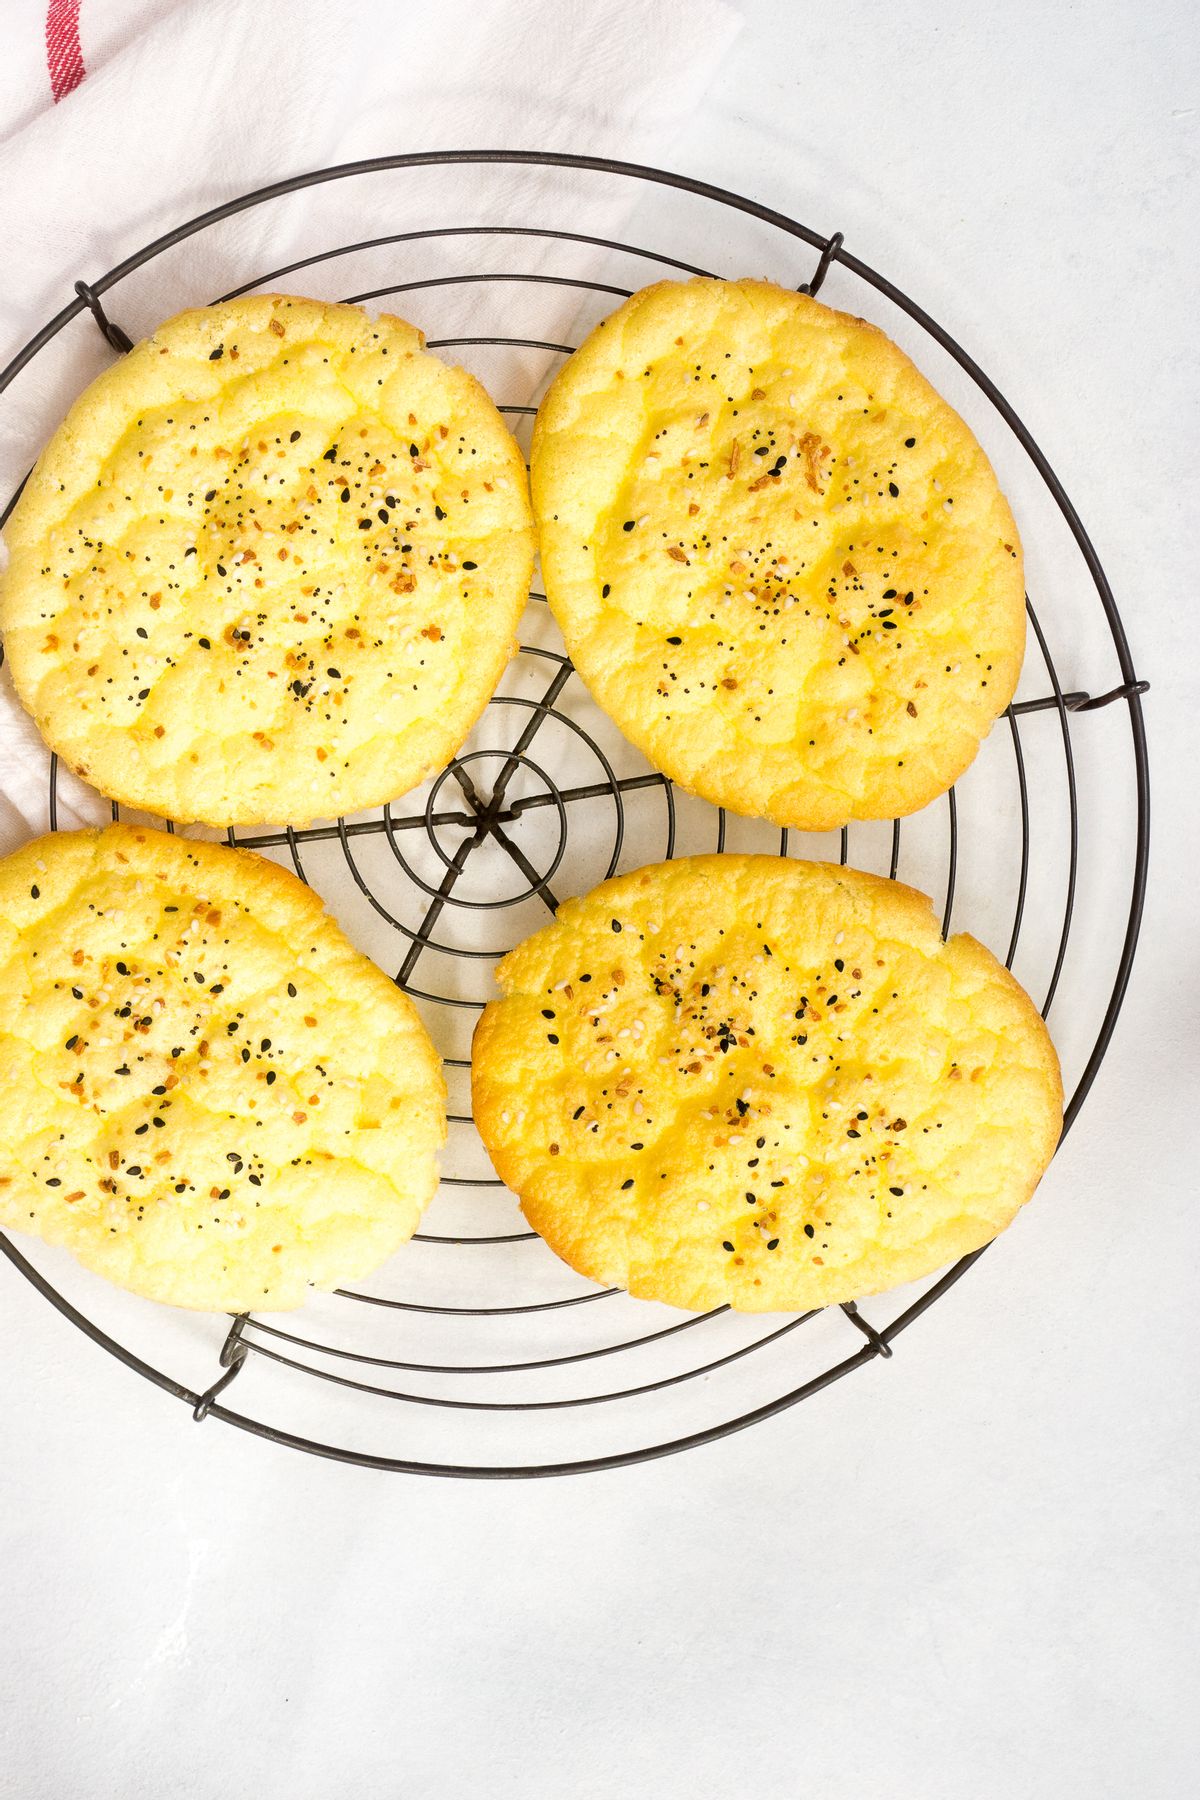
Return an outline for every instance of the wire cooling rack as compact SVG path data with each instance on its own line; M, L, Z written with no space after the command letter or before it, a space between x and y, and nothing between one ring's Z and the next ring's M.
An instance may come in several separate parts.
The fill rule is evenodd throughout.
M536 590L525 618L520 652L462 755L426 787L379 811L294 830L226 833L293 868L415 1000L445 1057L452 1116L442 1187L418 1238L362 1291L317 1295L297 1314L228 1319L176 1313L107 1288L61 1253L0 1239L10 1264L82 1332L194 1411L308 1452L381 1469L462 1477L528 1477L607 1469L697 1446L773 1415L892 1351L898 1336L963 1276L980 1251L930 1282L870 1302L795 1316L685 1315L587 1284L552 1258L489 1169L469 1115L469 1038L497 959L567 896L645 860L726 847L835 858L904 878L938 897L944 929L969 927L1012 966L1053 1021L1069 1082L1064 1131L1074 1123L1108 1047L1129 979L1146 887L1149 787L1139 681L1109 582L1071 501L1017 412L947 330L843 244L747 198L673 173L600 159L502 150L395 156L315 171L236 198L150 243L74 294L0 375L0 394L94 322L114 353L132 347L127 330L204 299L187 258L196 247L240 276L227 295L280 287L393 307L424 327L432 347L477 369L526 444L539 390L591 324L634 288L667 275L759 273L869 315L899 338L983 437L1021 521L1031 582L1029 651L1020 692L959 787L916 818L814 838L738 820L678 792L624 743L587 697ZM46 814L51 828L97 814L95 798L49 758ZM360 196L399 228L351 242L328 241ZM470 219L439 215L439 184L468 167L479 203ZM247 239L297 252L258 274ZM581 217L630 220L633 236L574 230ZM1103 835L1104 853L1080 863L1088 835Z

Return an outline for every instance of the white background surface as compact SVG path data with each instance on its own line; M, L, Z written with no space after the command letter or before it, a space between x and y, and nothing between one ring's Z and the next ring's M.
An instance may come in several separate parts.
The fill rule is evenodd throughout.
M993 370L1048 451L1094 532L1145 675L1157 828L1145 934L1125 1017L1081 1121L1021 1227L897 1345L896 1355L767 1425L690 1456L612 1475L507 1487L426 1483L327 1465L206 1424L87 1345L19 1282L0 1271L4 1701L0 1789L18 1798L257 1795L262 1800L321 1800L343 1794L611 1799L877 1794L881 1800L1175 1800L1194 1783L1196 1425L1192 1296L1198 1270L1191 1113L1196 1102L1195 805L1197 55L1195 22L1182 3L945 8L846 1L830 9L748 0L746 30L669 160L831 230L910 290ZM392 148L411 148L399 105Z

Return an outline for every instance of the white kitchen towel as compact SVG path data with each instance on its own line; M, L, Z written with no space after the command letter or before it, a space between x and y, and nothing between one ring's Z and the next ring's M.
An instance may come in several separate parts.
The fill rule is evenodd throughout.
M399 0L6 0L0 23L0 366L72 297L74 280L94 278L159 234L239 194L309 169L403 151L491 148L562 151L656 164L715 77L741 22L736 9L717 0ZM594 235L616 235L640 197L638 183L531 168L463 166L356 177L250 210L141 269L109 297L114 317L136 338L163 316L322 247L451 221L529 223L545 218ZM86 316L67 327L0 395L0 504L9 497L70 401L112 355ZM0 671L0 852L47 825L47 754ZM60 824L104 815L80 784L63 784ZM335 273L319 264L296 279L302 292L346 293L343 261ZM439 268L462 270L478 251L478 240L439 240ZM520 267L538 268L552 247L524 242ZM363 274L399 280L363 252Z

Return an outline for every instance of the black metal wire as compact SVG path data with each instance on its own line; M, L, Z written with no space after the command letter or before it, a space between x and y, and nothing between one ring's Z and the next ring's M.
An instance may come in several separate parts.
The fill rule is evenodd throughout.
M493 703L530 712L512 748L466 754L439 777L422 810L277 831L227 832L228 841L258 849L286 849L297 875L308 881L301 847L336 842L359 892L409 946L396 977L411 995L443 1007L477 1011L480 1001L416 987L412 976L425 953L472 962L498 955L433 936L446 908L495 911L538 895L551 909L557 897L548 884L562 861L575 805L610 800L616 819L607 873L618 868L626 833L625 797L664 794L667 858L676 854L677 812L672 784L654 771L619 777L594 736L559 704L575 671L561 654L528 644L522 653L555 663L555 673L539 700L501 693ZM1021 804L1021 857L1007 963L1014 961L1024 918L1031 857L1029 794L1019 717L1044 711L1057 712L1067 778L1070 846L1063 919L1044 1011L1052 1004L1064 965L1077 897L1079 813L1069 715L1124 702L1131 732L1138 813L1129 905L1115 978L1089 1059L1066 1108L1064 1132L1073 1123L1107 1049L1129 978L1144 898L1148 850L1148 770L1140 698L1147 684L1137 678L1111 588L1077 514L1032 436L1001 393L952 337L894 285L844 249L840 232L827 238L777 212L718 187L669 172L604 159L532 152L462 151L388 157L306 173L231 200L161 236L91 284L77 282L75 298L33 336L0 376L0 392L86 308L114 350L129 349L129 339L100 300L127 276L188 238L248 210L319 184L420 167L499 164L583 171L676 190L755 219L818 252L818 262L806 281L787 255L779 278L814 295L835 265L889 298L955 359L1012 430L1069 526L1097 591L1116 653L1122 682L1102 695L1063 689L1041 624L1030 604L1029 617L1054 691L1012 705L1007 713ZM852 1303L840 1309L865 1344L806 1382L738 1414L676 1438L571 1460L500 1465L398 1458L310 1439L222 1403L221 1394L258 1358L321 1381L413 1405L468 1413L550 1411L603 1407L677 1387L749 1357L816 1315L800 1314L743 1345L702 1356L682 1371L598 1393L509 1401L410 1394L313 1365L302 1356L413 1373L461 1376L522 1375L620 1356L668 1339L701 1345L728 1307L562 1354L493 1362L438 1362L369 1355L242 1315L232 1321L219 1355L220 1374L203 1393L193 1392L102 1331L0 1234L0 1249L43 1297L113 1356L191 1406L196 1419L211 1418L318 1455L377 1468L456 1477L511 1479L614 1468L691 1448L766 1419L891 1351L893 1340L956 1283L982 1252L963 1258L886 1326L873 1325ZM685 274L712 272L647 246L550 227L476 223L393 233L317 251L241 283L225 299L356 252L451 239L542 240L615 253ZM342 1289L338 1298L389 1313L482 1319L553 1315L617 1297L618 1290L593 1288L554 1299L482 1306L438 1305ZM631 290L623 284L524 270L473 271L373 287L350 298L360 301L442 286L554 286L619 298ZM562 786L528 754L535 735L551 718L597 759L604 779ZM382 837L412 897L422 892L429 904L415 929L375 892L355 858L354 844ZM526 892L479 901L457 891L471 854L485 839L493 842L528 882ZM513 834L526 816L549 805L559 814L559 841L546 868L535 867ZM499 335L431 339L431 347L520 347L563 357L572 346L540 338ZM960 850L956 795L948 795L949 846L942 930L950 931ZM422 1245L484 1247L537 1241L535 1232L417 1236ZM421 833L445 868L437 887L416 872L402 845ZM502 760L501 774L484 796L468 767L488 758ZM522 765L544 786L509 802L508 784ZM58 758L49 763L49 821L58 829ZM493 1177L446 1176L446 1186L500 1187ZM901 820L891 832L890 875L897 876L901 851ZM452 856L438 840L443 829L465 834ZM728 820L716 810L716 849L725 848ZM533 405L505 402L502 412L531 418ZM841 830L839 861L850 860L850 831ZM468 1058L446 1056L448 1071L467 1071ZM453 780L460 804L438 804ZM783 830L779 849L788 855L791 835Z

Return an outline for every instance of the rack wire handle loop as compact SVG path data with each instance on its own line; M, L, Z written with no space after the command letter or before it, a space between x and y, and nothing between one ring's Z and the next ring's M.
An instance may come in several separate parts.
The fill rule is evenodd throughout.
M872 1325L859 1313L855 1301L842 1303L841 1309L850 1320L866 1337L877 1354L885 1358L890 1358L893 1353L891 1346L877 1329Z
M837 256L844 242L844 234L840 231L835 231L829 238L825 244L815 271L809 282L800 285L797 292L815 297L822 286L832 262Z
M87 282L78 279L75 284L75 292L88 308L105 339L112 348L122 353L127 353L133 349L133 342L120 326L110 320L97 293Z

